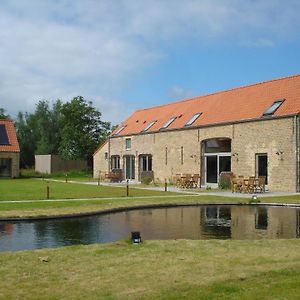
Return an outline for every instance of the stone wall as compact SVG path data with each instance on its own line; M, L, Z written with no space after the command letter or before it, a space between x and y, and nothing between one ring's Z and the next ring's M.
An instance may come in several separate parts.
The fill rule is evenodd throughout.
M136 160L136 178L138 178L138 157L142 154L152 154L154 177L157 180L163 181L165 178L171 181L175 174L180 173L200 173L202 177L202 184L205 184L204 173L204 160L202 154L202 141L212 138L231 138L231 153L236 155L231 157L231 164L232 172L238 175L251 176L256 175L256 154L267 154L268 158L268 182L269 190L274 191L284 191L295 192L298 187L296 172L298 149L296 152L296 122L294 117L287 118L267 119L264 120L224 125L213 126L196 129L177 130L121 137L114 137L110 139L106 149L104 147L98 151L94 157L94 175L99 170L98 166L104 167L108 168L108 164L104 159L104 152L109 152L109 156L114 155L120 155L121 159L121 168L123 164L122 159L124 155L134 155ZM125 138L132 138L132 146L130 150L125 150Z
M104 174L108 172L109 165L108 142L107 142L98 148L94 154L93 159L93 177L95 178L99 178L99 176L104 177Z
M20 153L14 152L0 152L0 158L12 159L12 178L19 177L20 173L19 165L20 159Z

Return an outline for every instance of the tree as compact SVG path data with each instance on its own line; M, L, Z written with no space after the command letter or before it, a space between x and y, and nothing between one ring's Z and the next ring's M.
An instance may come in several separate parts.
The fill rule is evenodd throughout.
M54 102L51 110L48 101L43 100L38 102L34 113L25 113L19 112L16 122L16 130L19 142L21 154L21 162L20 160L21 167L26 167L33 166L35 162L34 154L59 154L61 124L60 120L62 116L60 112L62 104L60 100Z
M32 130L33 125L31 114L19 112L15 123L17 136L18 138L20 149L20 164L21 168L29 167L34 165L35 160L34 156L36 147L36 142L33 129Z
M6 110L2 108L0 108L0 119L9 119L10 117L7 113L6 115Z
M81 95L72 99L72 101L63 104L61 109L62 117L61 121L62 127L61 133L60 154L67 159L84 159L91 163L92 155L98 145L105 140L110 132L111 128L110 122L103 122L101 119L101 114L97 109L93 107L93 103L90 101L86 101Z

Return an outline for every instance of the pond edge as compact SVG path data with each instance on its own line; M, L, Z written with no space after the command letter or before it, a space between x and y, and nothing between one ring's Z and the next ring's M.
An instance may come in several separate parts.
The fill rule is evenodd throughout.
M175 204L177 203L171 204L172 203L166 204L152 204L132 206L119 207L88 212L78 213L65 214L61 215L45 216L40 216L18 217L0 217L0 222L16 222L31 221L63 219L67 219L79 217L85 217L99 215L104 215L112 213L124 212L128 211L144 209L159 208L184 207L195 206L262 206L279 207L283 207L300 208L300 204L284 203L241 203L243 202L235 203L237 202L231 203L202 203L204 202L198 203L181 203Z

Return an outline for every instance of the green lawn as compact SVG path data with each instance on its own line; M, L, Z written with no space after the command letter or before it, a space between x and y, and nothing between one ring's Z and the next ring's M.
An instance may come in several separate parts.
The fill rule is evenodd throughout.
M124 241L117 242L112 244L101 244L85 246L74 246L55 249L48 249L0 254L0 299L181 299L298 299L300 292L300 240L223 241L219 240L201 241L177 240L175 241L147 241L140 245L132 245ZM42 262L39 257L48 257L49 262Z
M72 183L64 183L33 179L18 179L14 180L0 180L0 217L25 217L58 216L66 214L74 214L105 210L106 209L124 207L130 207L144 205L171 204L200 203L248 203L249 199L233 197L223 197L211 195L205 195L195 196L176 193L137 189L130 187L130 197L126 197L126 187L120 187L97 186ZM45 201L21 203L3 203L4 200L23 200L46 199L46 187L49 183L50 191L50 198L54 200L57 199L89 199L82 201L74 201L70 200L64 201L55 201L49 202ZM300 195L292 196L261 198L262 202L300 203ZM103 199L107 197L111 199Z
M300 293L300 240L263 240L251 241L221 240L194 241L190 240L156 241L146 241L139 245L132 245L125 240L109 244L100 244L85 246L75 246L42 250L0 253L0 299L173 299L297 299ZM207 195L196 196L134 189L130 189L130 197L125 197L125 188L91 186L79 184L49 182L51 202L44 201L32 202L4 203L4 200L44 199L47 181L28 179L0 180L0 217L24 216L44 216L97 211L120 207L130 207L142 205L200 203L247 203L250 199ZM300 203L300 196L262 198L262 202ZM84 201L65 200L60 201L59 198L92 198ZM41 257L47 257L48 262L41 261ZM103 199L109 196L113 199ZM138 198L143 196L148 198Z
M126 187L118 187L90 185L75 183L55 182L50 180L32 179L0 179L0 200L29 200L46 199L46 187L49 186L50 192L50 199L96 198L113 197L126 197ZM129 195L133 196L167 195L165 192L136 189L130 187Z

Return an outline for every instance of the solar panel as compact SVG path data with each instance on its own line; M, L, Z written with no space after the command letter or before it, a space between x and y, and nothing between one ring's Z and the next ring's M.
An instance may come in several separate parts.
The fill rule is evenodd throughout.
M10 144L9 141L5 125L4 124L0 124L0 145L8 145Z

